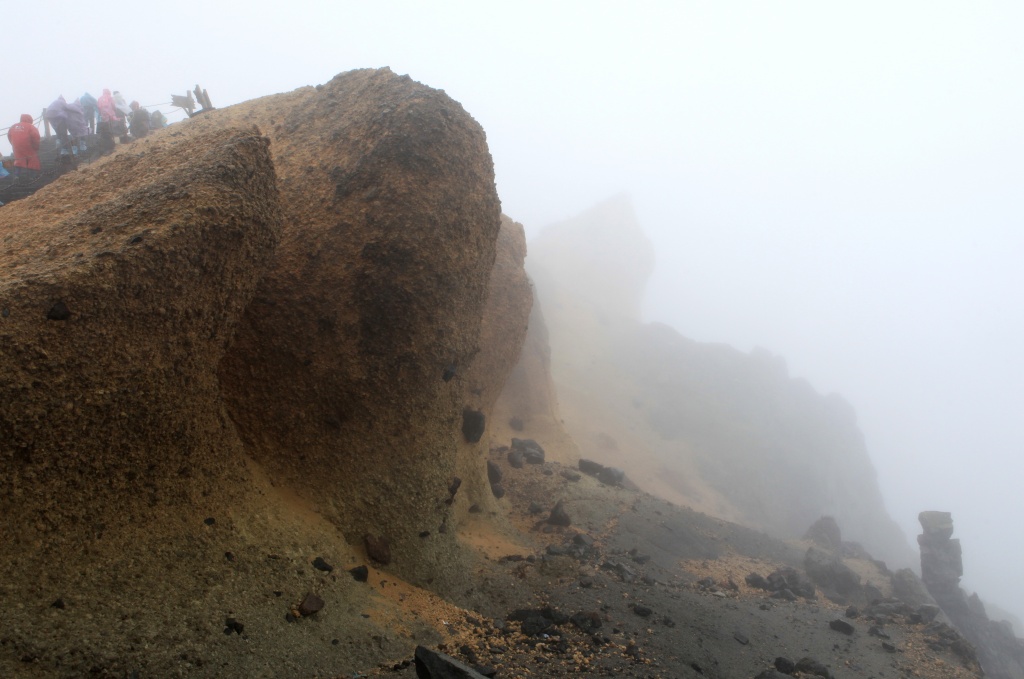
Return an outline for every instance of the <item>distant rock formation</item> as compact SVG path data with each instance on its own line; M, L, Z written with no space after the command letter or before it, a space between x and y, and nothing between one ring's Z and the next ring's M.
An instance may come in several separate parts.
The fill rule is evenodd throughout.
M724 345L698 343L659 323L642 324L638 306L653 265L653 250L623 196L542 232L531 244L527 265L550 332L552 374L566 426L587 459L622 468L639 487L677 502L786 537L799 537L811 522L827 513L841 522L849 536L894 565L909 565L915 558L897 525L888 517L853 409L840 396L818 394L806 381L790 378L784 361L762 349L746 354Z
M978 659L987 676L996 679L1024 679L1024 640L1016 638L1009 622L996 622L990 620L977 594L967 595L958 583L963 574L962 553L959 539L952 539L954 527L950 512L926 511L919 514L923 532L917 537L920 546L922 579L928 591L955 626L976 648Z

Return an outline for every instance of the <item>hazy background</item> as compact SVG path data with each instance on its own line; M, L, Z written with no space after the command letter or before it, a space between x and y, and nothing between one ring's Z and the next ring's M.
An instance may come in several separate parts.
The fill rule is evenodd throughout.
M1024 437L1024 321L1019 293L1024 289L1024 49L1024 6L1020 3L633 2L248 2L242 5L186 0L109 9L78 2L41 2L4 32L5 59L0 128L41 110L61 93L70 99L108 86L152 108L200 83L217 106L322 82L349 68L386 66L448 92L485 126L504 210L532 233L620 192L628 193L659 254L645 313L695 339L771 349L822 392L839 391L856 406L890 511L913 541L920 509L952 510L965 552L966 586L1024 617L1024 587L1019 577Z

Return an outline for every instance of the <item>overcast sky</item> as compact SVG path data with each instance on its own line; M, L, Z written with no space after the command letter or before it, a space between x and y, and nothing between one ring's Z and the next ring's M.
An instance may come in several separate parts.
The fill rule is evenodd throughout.
M38 2L31 28L7 26L0 128L40 111L61 93L70 99L108 86L152 108L200 83L217 106L323 82L351 68L385 66L451 94L486 128L504 210L532 234L620 192L628 193L659 257L645 313L698 340L726 342L746 351L758 345L786 357L792 374L846 397L857 409L890 511L913 542L920 509L952 510L965 552L966 586L1024 616L1024 590L1019 577L1024 437L1024 316L1020 299L1024 286L1024 50L1024 2L529 2L272 2L223 3L180 1L124 5L118 12L81 2Z

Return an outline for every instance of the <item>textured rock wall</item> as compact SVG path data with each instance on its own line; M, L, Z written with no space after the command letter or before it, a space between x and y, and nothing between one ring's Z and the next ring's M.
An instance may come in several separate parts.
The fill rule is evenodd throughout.
M463 411L464 425L471 418L480 418L485 426L484 435L477 441L463 433L456 471L460 478L469 481L461 497L457 497L456 508L460 510L472 505L495 508L495 501L487 480L485 456L496 437L501 441L507 428L496 415L495 404L503 390L508 376L518 362L526 335L533 305L532 287L525 273L526 242L523 226L502 215L494 265L489 280L487 301L481 323L480 350L461 377L464 407Z
M491 160L481 126L445 94L383 69L345 72L324 85L252 101L194 120L201 129L213 129L242 120L257 125L269 137L281 195L284 228L279 246L221 366L220 377L231 415L249 453L281 483L292 487L357 544L369 533L391 542L391 566L419 582L442 576L454 552L454 536L440 532L453 511L445 502L455 470L463 404L462 380L442 378L449 365L464 370L476 352L500 218Z
M36 548L76 550L79 542L117 524L139 522L169 506L180 510L221 491L226 477L242 474L240 450L224 411L215 374L217 366L277 242L281 223L267 140L250 127L230 127L179 142L167 137L133 147L134 151L78 173L0 211L0 523L3 547L24 557Z

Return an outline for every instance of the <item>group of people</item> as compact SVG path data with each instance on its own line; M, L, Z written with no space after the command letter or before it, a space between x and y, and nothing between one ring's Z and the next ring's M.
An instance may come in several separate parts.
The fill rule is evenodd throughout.
M119 92L105 89L98 99L87 93L70 103L61 95L45 109L43 116L47 123L55 129L58 160L73 160L88 150L89 139L94 134L100 152L112 151L117 139L124 143L133 138L142 138L152 130L161 128L167 124L166 118L159 111L149 112L136 101L128 104ZM13 173L17 179L23 176L33 180L42 171L39 155L41 136L30 114L22 114L21 120L8 129L8 139L13 149ZM0 178L8 173L0 164Z

